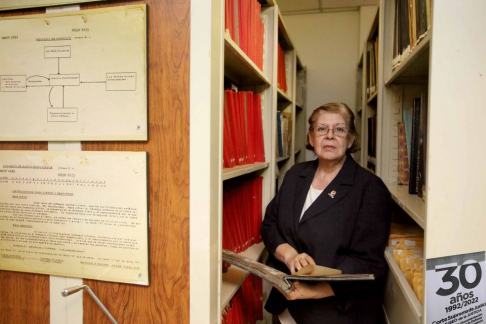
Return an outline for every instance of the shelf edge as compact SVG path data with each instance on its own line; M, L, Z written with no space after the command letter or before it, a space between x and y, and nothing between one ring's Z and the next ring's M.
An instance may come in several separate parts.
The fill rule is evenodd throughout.
M268 167L270 163L266 162L257 162L253 164L248 164L244 165L236 166L232 168L224 168L222 174L222 179L223 181L238 177L239 176L255 172L256 171L264 169Z
M225 31L224 38L225 46L229 47L229 49L233 51L236 56L240 59L242 63L246 64L251 71L253 73L259 77L264 84L270 85L270 81L265 74L248 56L233 40L229 34Z
M231 266L227 273L223 274L223 278L221 286L221 309L224 309L231 299L235 294L241 286L246 278L249 274L249 272L235 266ZM250 247L245 251L240 253L243 255L254 260L258 260L261 256L263 252L265 247L263 243L258 243ZM230 279L234 282L225 282L225 277Z
M408 282L395 261L393 257L393 248L387 247L385 251L385 258L389 266L391 272L395 278L399 285L401 290L404 294L405 298L409 304L413 311L415 317L420 324L423 316L423 307L418 300Z

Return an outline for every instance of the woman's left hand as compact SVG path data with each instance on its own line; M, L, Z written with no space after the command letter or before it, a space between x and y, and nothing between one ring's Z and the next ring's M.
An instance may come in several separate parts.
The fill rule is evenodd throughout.
M319 299L329 297L335 295L329 283L325 282L318 282L312 285L301 281L296 280L292 282L292 290L288 293L283 291L276 286L273 286L276 288L285 296L287 300L312 299Z

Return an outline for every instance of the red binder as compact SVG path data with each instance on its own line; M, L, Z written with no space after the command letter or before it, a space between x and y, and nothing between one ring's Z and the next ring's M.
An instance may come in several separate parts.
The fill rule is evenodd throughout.
M224 140L223 145L223 156L226 167L230 168L236 165L236 152L234 139L233 134L234 131L231 129L230 114L230 110L229 105L230 103L228 91L225 91L224 102L224 112L223 119L224 117L223 124L224 129L223 140Z
M257 93L254 97L254 103L255 115L254 113L255 121L255 162L265 162L264 142L263 135L262 119L261 96Z

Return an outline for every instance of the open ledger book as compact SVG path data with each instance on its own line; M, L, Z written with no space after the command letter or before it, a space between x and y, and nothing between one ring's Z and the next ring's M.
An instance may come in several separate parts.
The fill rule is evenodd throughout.
M342 274L341 270L310 264L304 267L293 275L289 275L278 270L265 265L259 262L234 253L227 250L223 250L223 261L231 264L248 271L256 275L281 288L283 291L288 292L292 290L292 280L323 281L361 281L374 280L374 274Z

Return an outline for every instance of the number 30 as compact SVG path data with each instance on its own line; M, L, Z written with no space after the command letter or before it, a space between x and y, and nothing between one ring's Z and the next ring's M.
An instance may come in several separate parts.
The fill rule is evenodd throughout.
M452 286L447 289L442 288L438 289L436 293L441 296L447 296L456 292L459 287L460 283L464 288L469 289L475 288L480 282L482 277L482 273L481 266L477 263L473 263L471 264L465 264L460 267L459 275L459 279L451 274L456 270L457 266L438 269L434 270L437 272L443 271L447 271L442 278L442 282L450 282ZM476 279L472 282L467 282L465 274L466 270L468 266L473 266L476 272Z

